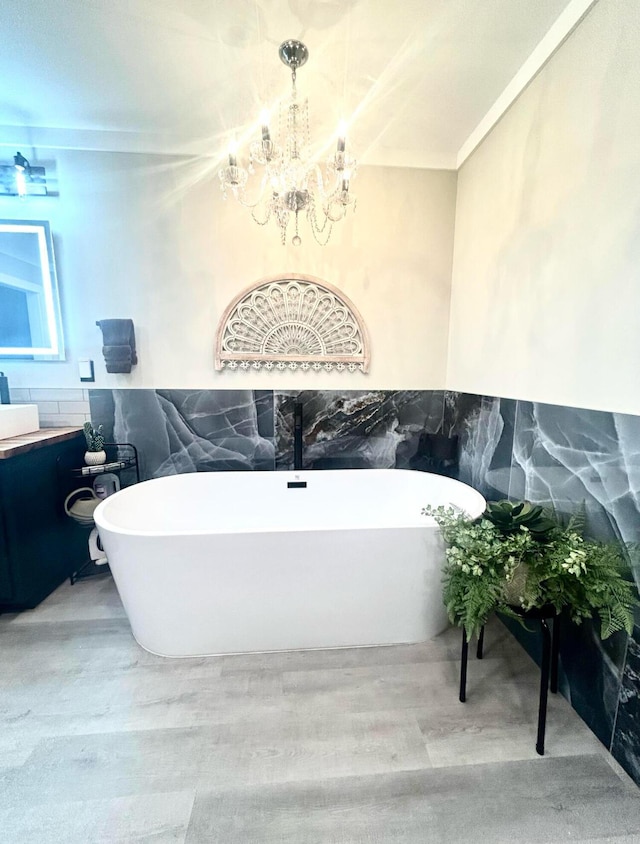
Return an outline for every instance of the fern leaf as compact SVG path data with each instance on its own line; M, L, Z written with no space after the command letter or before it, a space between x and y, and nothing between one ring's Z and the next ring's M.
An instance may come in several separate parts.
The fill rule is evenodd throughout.
M576 533L580 536L583 536L586 528L586 501L583 499L574 513L570 517L567 526L567 530Z

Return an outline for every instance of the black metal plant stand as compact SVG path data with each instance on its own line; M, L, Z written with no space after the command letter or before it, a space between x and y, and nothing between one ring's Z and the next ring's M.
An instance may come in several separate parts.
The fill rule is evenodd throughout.
M560 633L560 617L550 605L536 609L524 611L516 607L512 607L514 612L526 619L539 621L542 634L542 654L536 751L539 755L544 756L548 692L557 693L558 689L558 672ZM463 627L462 639L459 700L466 703L467 666L469 642ZM476 655L478 659L483 659L484 631L484 625L479 632Z

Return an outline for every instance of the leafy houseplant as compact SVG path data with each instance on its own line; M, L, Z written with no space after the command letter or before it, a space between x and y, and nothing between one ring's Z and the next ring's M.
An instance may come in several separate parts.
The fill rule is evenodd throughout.
M85 455L85 463L88 465L100 465L106 461L106 453L104 449L105 439L103 433L103 426L99 425L97 429L94 429L91 422L88 421L83 424L83 432L85 437L87 448Z
M527 501L513 502L506 500L495 502L489 502L484 515L499 528L505 534L515 532L523 525L533 534L536 539L543 540L547 538L549 533L558 525L556 521L545 513L542 506L533 504Z
M564 527L554 515L529 502L498 502L489 505L480 519L471 520L451 509L427 507L424 512L433 517L441 528L446 547L446 560L444 570L444 601L451 621L465 628L468 638L477 633L495 610L519 619L531 610L548 608L552 614L566 610L573 622L579 624L586 618L599 617L601 638L606 638L616 631L625 630L631 635L633 628L633 607L638 604L633 587L624 577L625 563L622 548L615 544L583 539L584 516L578 513Z

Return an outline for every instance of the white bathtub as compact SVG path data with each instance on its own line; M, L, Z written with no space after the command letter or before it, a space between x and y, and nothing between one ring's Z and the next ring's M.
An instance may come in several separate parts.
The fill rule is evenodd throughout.
M442 631L448 625L441 592L442 540L433 520L420 514L424 505L455 504L476 518L486 506L481 495L464 484L436 475L404 470L337 470L333 471L204 473L176 475L148 481L118 492L99 505L94 517L136 641L145 649L164 656L179 657L241 652L358 646L425 641ZM306 482L306 488L288 488L290 482Z

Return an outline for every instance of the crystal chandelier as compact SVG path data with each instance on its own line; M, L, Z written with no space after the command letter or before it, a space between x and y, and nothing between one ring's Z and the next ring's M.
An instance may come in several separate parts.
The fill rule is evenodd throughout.
M308 60L308 49L301 41L287 40L279 48L280 60L291 69L292 77L292 89L289 103L285 110L280 110L277 142L273 139L268 113L261 114L261 139L250 144L248 165L246 169L239 164L235 144L229 149L228 164L219 171L220 186L225 200L229 192L243 205L250 209L254 221L264 227L272 218L280 229L282 245L286 243L289 223L293 221L295 233L290 242L300 246L299 215L304 212L317 243L324 246L328 242L334 223L344 218L350 205L355 209L355 198L349 188L355 175L356 161L346 151L346 129L343 122L340 127L335 151L323 167L319 166L310 154L308 101L298 102L295 73ZM262 177L254 197L250 198L247 188L256 169L254 165L259 165Z

